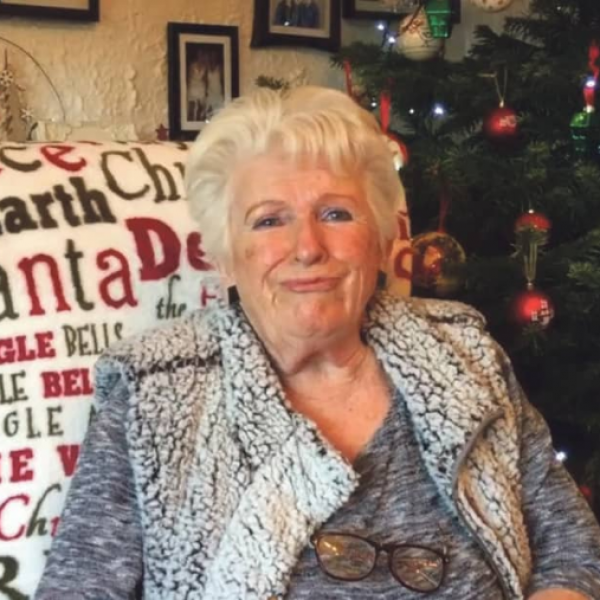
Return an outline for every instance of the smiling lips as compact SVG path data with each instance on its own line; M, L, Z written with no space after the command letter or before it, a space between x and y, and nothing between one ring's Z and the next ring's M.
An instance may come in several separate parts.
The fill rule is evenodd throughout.
M282 282L282 285L289 290L293 292L299 293L320 292L331 291L337 286L341 278L339 277L313 277L311 278L305 278L289 279Z

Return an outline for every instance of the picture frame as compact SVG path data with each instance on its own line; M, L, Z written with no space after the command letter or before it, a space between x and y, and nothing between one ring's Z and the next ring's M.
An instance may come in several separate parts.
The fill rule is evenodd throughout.
M54 19L80 21L97 22L100 18L100 0L0 0L0 15L16 16L20 17L40 19Z
M214 114L223 106L239 95L239 51L238 30L237 26L212 25L170 22L167 27L169 134L170 140L191 140L195 138Z
M333 53L339 49L341 38L341 0L254 0L254 18L251 42L251 47L256 48L271 46L304 46Z
M424 4L423 0L343 0L343 18L358 19L387 20L395 18L401 18L417 9L420 5ZM451 4L454 24L459 23L461 14L461 4L460 0L451 0Z

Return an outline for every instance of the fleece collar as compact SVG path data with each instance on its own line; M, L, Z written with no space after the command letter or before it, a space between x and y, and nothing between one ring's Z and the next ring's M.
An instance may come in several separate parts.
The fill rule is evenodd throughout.
M421 443L427 468L450 498L452 494L453 469L462 451L491 415L498 413L498 399L487 377L475 377L468 357L457 353L456 343L439 328L431 327L431 316L442 322L461 320L463 327L481 329L483 322L480 314L461 305L459 309L448 303L428 304L427 313L420 309L418 302L392 297L383 293L374 299L369 307L362 334L376 354L384 369L404 398ZM239 304L220 312L219 320L221 352L229 386L228 412L252 465L257 466L263 463L273 449L279 447L300 428L313 430L289 409L280 381L262 345ZM262 402L261 410L257 412L257 402Z
M475 310L460 304L399 298L382 293L373 299L368 309L362 333L375 352L384 369L405 400L427 470L450 508L454 511L459 497L459 472L479 436L493 422L500 421L512 410L495 346L488 336L482 335L485 321ZM219 313L219 340L228 389L227 397L229 418L250 464L257 469L271 461L274 453L290 452L288 466L312 471L311 488L296 495L295 502L303 504L307 521L304 543L315 529L344 504L357 484L357 477L352 468L320 435L311 423L289 409L280 381L261 344L239 304ZM492 549L492 562L500 563L503 579L512 597L519 598L529 569L528 548L520 541L508 557L492 530L477 517L478 507L470 510L474 516L469 524L469 510L466 519L470 526ZM310 459L302 464L303 448L311 448ZM496 518L514 520L516 508L512 506L511 513ZM510 418L502 426L511 429L515 420ZM523 539L521 525L517 523L519 540ZM304 492L313 500L307 506ZM488 461L485 455L479 463Z

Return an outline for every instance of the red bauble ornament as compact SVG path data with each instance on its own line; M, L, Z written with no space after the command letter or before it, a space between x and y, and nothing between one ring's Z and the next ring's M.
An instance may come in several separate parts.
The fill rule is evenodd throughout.
M483 130L487 138L496 142L508 142L516 139L518 132L518 122L516 112L510 108L504 106L500 106L488 114L484 120L483 125Z
M521 327L536 326L543 329L546 328L554 317L554 308L550 299L546 294L538 290L532 288L518 294L513 301L511 311L512 320Z
M593 501L593 493L590 487L586 485L582 485L578 488L582 494L591 505Z
M579 490L582 494L585 499L591 504L594 502L594 493L592 492L592 488L587 485L579 485Z
M515 232L518 233L524 230L531 229L543 232L548 232L551 228L551 221L543 214L531 210L523 214L515 221Z

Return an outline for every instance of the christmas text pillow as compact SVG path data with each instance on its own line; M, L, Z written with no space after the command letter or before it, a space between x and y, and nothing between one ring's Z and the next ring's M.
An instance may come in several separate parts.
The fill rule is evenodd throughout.
M90 414L92 387L90 370L98 355L109 345L126 336L212 302L216 298L218 285L203 252L201 236L190 218L183 195L182 177L187 147L173 144L64 143L56 144L0 144L0 598L21 599L34 593L56 528Z

